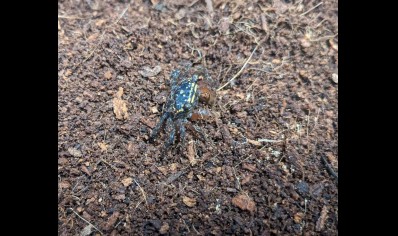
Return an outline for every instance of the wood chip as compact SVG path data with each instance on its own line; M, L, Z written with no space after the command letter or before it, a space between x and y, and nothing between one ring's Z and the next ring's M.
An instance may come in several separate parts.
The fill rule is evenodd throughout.
M316 223L316 231L321 231L323 228L326 220L327 218L328 208L325 204L322 209L321 214Z
M265 15L266 14L261 14L262 29L267 33L268 31L269 33L269 30Z
M195 151L194 142L192 141L190 141L188 145L188 151L187 156L191 165L192 166L193 166L197 163L197 159L195 157Z
M121 87L119 87L119 89L117 93L116 92L116 96L113 100L113 104L114 112L116 116L117 119L128 119L129 116L126 102L121 98L123 94L123 88Z

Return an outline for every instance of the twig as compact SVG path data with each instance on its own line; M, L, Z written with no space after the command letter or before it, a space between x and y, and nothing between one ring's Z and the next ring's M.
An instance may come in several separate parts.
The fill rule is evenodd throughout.
M323 19L319 24L318 22L318 26L317 24L314 28L318 28L321 24L327 20L329 19Z
M307 209L307 201L308 201L305 197L304 205L305 203L305 208L303 216L303 219L306 215ZM303 230L306 223L305 220L303 220L302 227Z
M145 191L143 189L138 182L134 179L133 178L134 181L140 189L141 192L145 201L147 206L148 206L148 204Z
M321 108L318 108L317 115L318 116L314 117L314 125L309 134L311 134L315 129L317 125L319 117L320 109Z
M309 113L307 116L307 120L306 133L306 134L308 140L308 132L309 128L309 124L310 110Z
M323 4L323 2L321 2L315 6L307 11L301 14L300 15L300 16L304 16L305 15L316 8Z
M186 227L188 231L189 234L190 231L189 226L187 225L185 221L182 217L182 214L180 213L179 213L181 221L182 220Z
M224 75L221 81L223 81L231 69L232 67L232 65L230 65L227 70L224 74Z
M251 157L253 155L249 155L248 157L244 159L234 166L234 168L238 167L239 165Z
M218 75L217 80L218 81L222 71L223 67L223 65L221 65L220 71Z
M284 140L278 140L264 139L259 139L256 141L261 142L267 142L270 143L281 142Z
M91 223L82 217L76 212L71 208L67 208L69 209L81 219L90 225L95 229L102 235L103 235L102 231L101 231L95 226Z
M117 24L124 15L129 8L131 3L130 2L124 11L123 11L119 17L116 22L115 21L112 25L108 26L110 27Z
M242 32L256 39L256 35L252 32L251 33L250 28L249 29L249 30L244 29L237 25L239 24L243 24L247 27L246 28L250 27L251 26L247 26L245 23L239 22L238 22L235 24L233 25L238 29L240 30L236 32Z
M261 71L265 73L272 73L272 72L257 68L248 68L248 70L256 70Z
M191 7L199 1L200 0L197 0L193 1L190 5L189 3L188 7Z
M242 73L247 64L251 59L257 49L259 44L257 44L253 51L242 67L238 73L231 79L226 83L224 85L217 89L217 91L219 91L229 84L230 83Z
M174 174L173 174L170 176L168 178L165 182L165 184L169 184L171 183L178 178L183 174L185 173L185 170L182 170L178 172Z
M82 192L83 192L89 188L89 186L87 186L85 187L76 193L74 194L77 195Z
M194 51L197 51L199 55L199 59L196 60L193 64L197 63L198 62L202 59L202 54L200 50L192 46L192 48L187 42L186 44L192 51L191 50L191 55L194 55Z
M330 165L322 155L321 158L321 159L329 173L334 177L335 177L338 182L338 176L331 167Z
M122 220L118 222L114 227L114 229L118 227L117 226L123 222Z
M138 203L135 208L135 209L144 201L142 200L139 202Z
M231 168L233 169L233 172L237 182L236 181L238 189L241 190L243 190L241 188L240 179L241 178L237 177L235 167Z
M196 235L200 235L200 234L196 229L194 226L194 224L192 224L192 226L193 230L198 234Z

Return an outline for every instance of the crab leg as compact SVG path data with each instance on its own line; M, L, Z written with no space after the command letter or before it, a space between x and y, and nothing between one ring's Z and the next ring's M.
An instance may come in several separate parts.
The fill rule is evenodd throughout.
M153 142L155 138L156 138L158 134L160 129L165 121L170 116L168 112L167 112L163 114L160 119L155 128L153 129L149 139L150 142Z
M169 117L166 122L166 131L170 132L169 133L169 137L167 141L164 146L164 151L166 152L173 143L174 145L175 137L175 127L172 119Z

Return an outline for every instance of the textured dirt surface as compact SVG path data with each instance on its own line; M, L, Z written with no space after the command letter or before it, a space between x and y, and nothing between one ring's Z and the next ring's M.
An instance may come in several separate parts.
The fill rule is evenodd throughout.
M111 1L85 0L81 1L59 1L58 26L59 51L58 98L59 119L58 170L59 185L58 200L59 235L281 235L338 235L338 126L337 121L338 69L338 19L337 1L230 1L219 0L161 1ZM207 119L190 121L203 131L208 141L204 142L187 128L186 145L180 150L174 146L162 159L160 150L168 134L162 133L154 145L148 142L149 134L161 115L169 90L169 74L184 61L195 62L207 68L217 90L214 105L198 104L212 115Z

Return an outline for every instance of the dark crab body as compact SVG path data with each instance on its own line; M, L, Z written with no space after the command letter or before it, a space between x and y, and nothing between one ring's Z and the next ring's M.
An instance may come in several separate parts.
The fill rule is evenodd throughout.
M188 72L188 68L186 68L183 74L180 70L174 70L171 74L171 91L162 115L158 123L151 133L150 142L153 142L158 135L161 128L166 124L165 129L169 136L164 147L166 151L174 144L176 134L176 130L178 130L182 146L184 145L185 137L185 128L184 126L188 119L192 117L193 110L197 105L200 93L197 82L207 76L207 73L200 71L196 71L190 75Z

